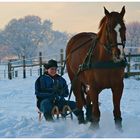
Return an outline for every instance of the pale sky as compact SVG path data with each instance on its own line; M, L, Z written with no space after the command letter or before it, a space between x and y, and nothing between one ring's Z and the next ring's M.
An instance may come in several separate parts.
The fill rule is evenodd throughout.
M53 28L54 30L65 31L71 33L76 33L85 31L86 32L98 32L98 28L100 20L101 20L104 15L104 8L103 10L104 5L110 12L113 11L111 10L120 12L122 7L125 5L126 9L126 13L124 17L126 23L137 21L140 22L140 2L88 2L25 2L21 3L15 2L0 2L0 29L3 29L8 22L12 19L14 18L18 19L28 15L34 15L39 16L42 20L46 19L50 19L53 23Z

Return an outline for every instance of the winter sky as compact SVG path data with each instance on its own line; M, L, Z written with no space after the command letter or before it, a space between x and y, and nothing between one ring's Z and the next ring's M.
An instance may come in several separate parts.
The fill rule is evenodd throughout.
M104 15L104 11L103 7L105 6L109 11L113 11L112 10L120 12L122 7L125 6L126 8L126 13L124 18L126 23L137 21L140 22L140 17L139 19L140 11L140 2L138 1L133 2L131 1L122 2L120 1L115 2L113 1L110 2L106 1L99 2L91 1L86 2L84 1L76 2L70 1L68 2L64 1L58 2L57 0L52 2L44 1L38 2L40 1L32 1L28 2L23 0L24 1L17 2L19 1L9 1L3 2L5 1L0 1L0 30L4 29L5 25L7 25L10 20L14 18L18 19L28 15L34 15L39 16L42 20L46 19L50 19L53 23L53 28L54 30L65 31L71 33L87 31L94 32L98 32L98 26L101 19Z

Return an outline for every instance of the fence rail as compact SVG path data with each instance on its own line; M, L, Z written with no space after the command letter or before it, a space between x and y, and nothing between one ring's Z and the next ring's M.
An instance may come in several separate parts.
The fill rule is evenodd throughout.
M3 72L4 76L5 79L7 74L8 79L11 79L15 77L19 77L19 72L21 76L21 72L22 73L22 77L25 78L28 76L26 75L32 76L36 71L37 73L37 75L42 75L43 71L43 64L47 62L44 57L43 58L41 51L38 58L35 58L31 60L30 61L25 58L25 56L23 56L22 60L15 61L9 60L8 65L8 74L5 69ZM140 54L134 54L128 53L130 54L126 55L127 60L128 64L125 69L125 77L135 76L136 75L140 75ZM57 60L59 68L59 70L58 68L60 74L63 75L64 65L65 60L64 57L64 52L62 48L59 55L60 59L61 60Z
M26 78L27 76L27 67L28 68L36 67L37 65L38 69L38 75L42 75L43 71L43 64L47 62L48 61L43 58L45 57L43 57L41 52L39 52L39 56L38 60L31 60L29 64L29 61L27 64L27 61L24 55L22 58L23 59L19 61L18 59L17 63L18 61L18 64L14 64L16 63L15 61L13 62L10 60L9 59L8 66L8 79L11 79L15 77L18 77L18 70L15 69L20 68L22 68L23 78ZM59 68L59 73L63 74L62 68L64 63L64 55L63 51L64 52L62 48L60 51L60 60L57 60ZM30 71L30 77L32 74L32 69L29 69L28 71Z
M125 76L126 78L131 76L140 75L140 54L134 54L128 53L130 54L126 55L127 60L128 64L126 68Z

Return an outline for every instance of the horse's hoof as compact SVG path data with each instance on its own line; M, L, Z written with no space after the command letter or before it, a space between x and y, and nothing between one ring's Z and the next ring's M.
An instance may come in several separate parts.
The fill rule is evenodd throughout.
M117 130L120 132L123 133L123 129L121 128Z
M99 127L99 123L91 123L91 124L89 128L89 129L93 130L97 130L101 127Z
M115 120L115 126L118 131L123 132L122 127L122 118L121 117L117 117L113 120Z
M84 120L79 120L78 123L81 124L86 124L86 121Z
M87 123L91 123L92 121L88 119L85 120L86 125Z
M123 131L122 126L118 125L115 126L118 131L122 133Z

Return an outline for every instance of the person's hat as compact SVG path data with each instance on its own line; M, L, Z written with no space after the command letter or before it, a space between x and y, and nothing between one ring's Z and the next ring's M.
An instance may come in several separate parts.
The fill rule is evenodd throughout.
M58 67L57 62L58 61L56 61L52 59L47 62L49 63L44 64L45 69L48 69L52 67L56 67L57 68Z

